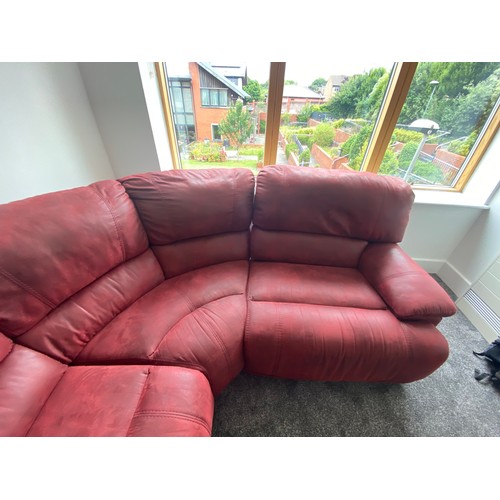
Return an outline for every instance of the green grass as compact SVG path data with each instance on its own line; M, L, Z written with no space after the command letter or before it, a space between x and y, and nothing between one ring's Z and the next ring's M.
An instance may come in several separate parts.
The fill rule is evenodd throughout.
M246 168L252 170L253 174L258 174L258 169L255 160L228 160L224 162L204 162L193 160L182 160L182 169L195 169L218 168Z

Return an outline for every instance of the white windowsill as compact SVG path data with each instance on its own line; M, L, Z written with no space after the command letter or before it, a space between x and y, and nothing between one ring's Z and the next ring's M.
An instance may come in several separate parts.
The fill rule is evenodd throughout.
M415 204L443 205L452 206L456 206L471 207L483 209L488 209L489 207L476 198L478 197L467 196L465 193L459 193L429 190L414 188L415 198Z

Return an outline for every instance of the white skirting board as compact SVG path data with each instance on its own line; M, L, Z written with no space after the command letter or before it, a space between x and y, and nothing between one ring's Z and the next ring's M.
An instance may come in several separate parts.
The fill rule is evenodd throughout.
M466 294L457 301L457 305L464 314L479 331L488 342L492 342L499 337L498 332L500 332L500 318L482 299L472 288Z
M487 341L492 343L500 334L500 256L484 273L475 283L471 283L455 268L450 263L445 263L438 274L443 281L457 294L458 298L456 302L457 306L478 330Z

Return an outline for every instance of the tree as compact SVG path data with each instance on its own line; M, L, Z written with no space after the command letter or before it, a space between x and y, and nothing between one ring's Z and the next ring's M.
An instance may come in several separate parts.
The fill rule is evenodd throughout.
M373 105L376 104L380 91L381 84L377 87L377 84L387 72L383 67L371 69L368 73L355 75L342 85L340 89L330 100L324 107L336 118L367 118L374 114ZM374 97L370 97L376 86L377 91Z
M220 134L228 139L230 143L236 145L238 149L252 134L253 124L252 117L244 107L241 99L238 99L234 105L229 110L226 116L219 124L219 130Z
M262 87L258 82L257 80L248 79L248 81L247 85L243 86L243 90L248 93L251 97L252 100L257 101L263 101L264 99L265 92L264 92Z
M316 78L311 84L308 88L317 93L322 94L325 86L327 82L325 79L320 77L321 78Z

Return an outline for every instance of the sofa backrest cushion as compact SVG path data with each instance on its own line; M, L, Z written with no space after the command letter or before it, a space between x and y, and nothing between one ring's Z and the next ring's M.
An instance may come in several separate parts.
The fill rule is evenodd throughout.
M278 165L262 168L257 178L251 241L251 258L257 260L278 260L292 262L355 267L367 242L398 242L402 240L408 221L414 197L411 187L401 179L368 173ZM316 241L320 235L322 240L321 246ZM290 243L284 244L283 236ZM322 251L329 246L329 252Z
M209 169L178 171L174 170L134 175L119 179L134 202L148 236L151 245L162 267L167 278L201 267L227 261L245 259L249 258L248 241L249 229L251 221L255 182L252 172L247 169L236 169L215 168Z
M0 333L0 436L25 436L34 422L53 390L64 374L67 367L63 364L29 348L15 344Z
M165 277L148 247L147 237L132 202L119 182L109 180L95 183L89 186L46 194L6 204L0 206L0 330L18 342L65 361L72 359L92 336L111 320L97 312L106 304L111 314L117 314L132 301ZM146 272L138 268L137 260L149 262Z

